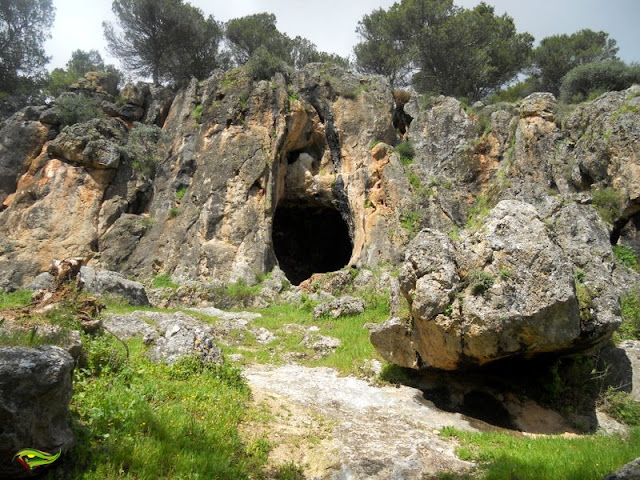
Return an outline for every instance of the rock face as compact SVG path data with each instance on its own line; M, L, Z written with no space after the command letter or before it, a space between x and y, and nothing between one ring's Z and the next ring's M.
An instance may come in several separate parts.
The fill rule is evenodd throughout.
M72 393L72 374L74 362L70 355L58 347L47 346L34 349L14 347L0 347L0 478L21 478L30 476L22 466L12 461L13 456L20 450L26 448L33 448L55 454L61 449L64 455L72 445L74 437L69 424L68 407Z
M193 82L177 94L141 83L128 85L121 93L124 105L114 104L113 90L94 75L79 84L76 91L100 100L105 116L60 129L54 108L28 107L5 122L0 139L0 289L11 289L27 285L56 258L84 257L91 266L145 279L167 273L176 281L237 282L256 283L256 278L279 266L289 282L306 291L317 282L313 275L353 267L375 268L402 264L410 240L425 229L411 245L401 279L403 292L411 304L412 320L407 336L394 320L392 338L411 338L395 352L409 364L453 368L463 364L481 364L504 356L569 350L598 343L619 323L618 298L639 276L614 263L610 246L619 242L640 250L639 87L608 93L565 114L551 94L535 93L516 105L500 104L465 109L456 99L441 97L427 99L415 94L395 95L384 78L359 76L331 65L311 64L287 77L278 74L269 81L252 82L245 70L215 71L209 79ZM159 154L150 159L132 152L134 121L162 127ZM415 155L401 159L394 146L408 141ZM335 291L348 271L335 276Z
M640 457L630 462L614 473L606 476L603 480L640 480Z
M563 219L576 214L575 206L566 207L555 216L555 228L546 227L535 207L520 201L502 201L491 212L482 231L463 237L454 244L445 234L427 229L419 233L409 246L400 274L400 287L410 305L412 321L409 326L395 319L372 331L371 339L382 355L390 361L412 368L434 368L450 370L487 363L502 358L515 355L530 356L547 352L559 352L591 346L607 337L620 323L619 312L611 291L613 264L612 256L598 250L597 246L607 242L607 231L595 217L590 224L590 235L563 235L563 244L552 241L565 224ZM577 268L592 264L588 273Z

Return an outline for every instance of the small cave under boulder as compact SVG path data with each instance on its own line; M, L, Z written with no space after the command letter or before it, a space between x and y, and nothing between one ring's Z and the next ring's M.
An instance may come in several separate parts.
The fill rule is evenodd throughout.
M339 270L348 264L352 254L353 246L348 227L338 210L325 206L301 205L286 204L279 206L276 210L273 222L272 238L275 254L281 268L291 283L298 285L315 273L324 273Z

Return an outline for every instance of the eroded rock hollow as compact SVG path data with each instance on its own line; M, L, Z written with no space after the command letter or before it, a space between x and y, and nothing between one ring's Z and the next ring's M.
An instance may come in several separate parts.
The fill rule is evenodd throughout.
M276 211L273 224L273 243L276 256L280 266L292 284L297 285L308 278L314 273L323 273L338 270L347 265L351 257L353 247L347 225L338 211L332 207L288 205L290 206L279 206Z

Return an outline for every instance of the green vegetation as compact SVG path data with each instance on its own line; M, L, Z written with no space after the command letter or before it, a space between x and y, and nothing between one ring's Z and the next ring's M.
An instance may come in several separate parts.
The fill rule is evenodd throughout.
M620 422L633 427L640 427L640 403L633 400L630 394L626 392L609 389L602 398L600 407L613 418Z
M203 108L202 104L197 104L195 108L192 116L196 123L199 123L200 120L202 115Z
M395 147L395 151L400 157L401 162L406 165L408 165L412 163L416 153L412 143L406 139Z
M79 123L85 122L92 119L102 117L103 113L98 100L81 94L69 94L61 96L56 100L56 104L61 121L61 126L73 125Z
M179 287L179 284L173 281L170 274L160 274L155 276L152 281L152 288L175 288Z
M71 58L66 65L66 69L57 68L52 71L49 77L46 89L46 93L54 97L58 96L69 89L69 87L83 77L87 72L101 72L109 75L115 86L120 82L122 75L113 65L105 65L100 53L96 50L85 51L78 49L72 52Z
M163 143L166 138L161 128L155 125L146 125L136 121L130 132L126 144L121 149L122 154L131 164L135 171L145 176L152 176L155 174L157 162L159 161Z
M583 321L587 321L591 319L592 315L591 311L593 307L593 295L589 287L585 284L586 280L586 275L580 268L574 272L574 277L577 301L580 311L581 318Z
M473 205L468 212L466 226L468 230L476 231L483 225L483 221L490 212L493 206L487 195L481 194L476 199Z
M55 10L52 0L33 0L26 2L22 0L3 0L0 5L0 92L11 95L30 95L46 75L44 68L49 60L45 52L44 45L55 19Z
M569 72L564 78L560 90L560 96L564 101L576 103L589 99L590 95L594 93L597 95L609 91L616 91L623 90L640 81L640 66L636 65L629 66L620 60L616 60L601 61L590 63L577 67Z
M621 297L621 315L623 320L622 324L616 333L614 334L616 341L640 339L640 290L636 289Z
M414 210L412 211L406 211L401 213L400 219L400 223L403 228L413 235L419 231L422 220L422 212Z
M628 438L613 436L597 435L574 438L554 436L530 437L504 432L476 433L460 431L449 426L441 431L441 436L448 439L455 438L460 444L455 453L463 460L478 462L478 471L471 475L451 476L447 478L490 480L555 480L564 479L601 480L604 476L640 455L640 428L633 428Z
M453 0L437 1L404 1L392 5L388 10L378 9L363 17L356 28L361 40L354 48L357 65L363 71L385 75L391 79L392 85L411 82L421 93L438 92L448 95L478 99L496 90L514 77L526 66L530 54L533 37L526 33L517 33L512 18L507 15L497 16L493 8L484 2L472 9L465 9L454 5Z
M225 353L243 353L243 362L248 364L257 363L284 364L288 359L295 358L297 362L311 366L324 366L335 368L344 374L362 375L367 369L366 361L380 358L368 338L368 330L363 326L368 323L380 323L386 320L389 314L388 298L383 295L371 295L366 301L366 308L363 314L335 319L331 318L313 319L312 311L316 304L306 299L300 307L289 305L273 305L264 309L255 310L263 315L252 322L254 326L266 328L278 338L266 344L261 344L253 338L238 338L237 346L225 347ZM341 343L332 353L314 350L312 345L315 341L313 336L309 342L303 341L310 333L306 330L313 325L320 328L314 335L325 336L339 339Z
M171 366L149 362L144 354L145 348L140 340L132 340L130 344L131 356L129 362L99 358L76 371L71 409L77 422L78 441L75 447L56 468L74 478L87 479L143 478L214 478L231 480L254 478L264 466L264 455L258 454L261 449L243 442L237 428L245 420L250 391L237 369L229 365L205 365L197 358L187 357ZM113 337L85 337L90 351L113 352L120 348ZM97 370L90 365L100 365Z
M178 189L175 194L175 198L176 202L180 203L184 197L187 191L188 187L185 186Z
M616 245L612 247L616 260L621 264L626 267L637 271L640 267L637 256L635 252L631 247L623 245Z
M612 223L619 218L626 198L625 192L612 187L608 187L603 189L592 191L592 201L602 219L609 223Z
M218 49L223 37L223 26L211 16L205 17L201 10L189 4L170 0L113 0L112 9L117 23L103 22L104 34L110 53L119 59L128 70L142 77L151 77L154 83L169 82L178 85L187 85L193 76L202 80L215 68L224 64Z
M175 206L171 208L170 208L168 212L168 217L170 218L174 218L178 216L180 212L179 207Z
M473 270L468 275L468 279L471 290L474 295L481 295L485 293L494 285L495 279L490 273L482 270Z
M16 291L7 293L3 292L0 292L0 310L4 310L28 305L30 303L32 294L33 292L29 290L18 290Z

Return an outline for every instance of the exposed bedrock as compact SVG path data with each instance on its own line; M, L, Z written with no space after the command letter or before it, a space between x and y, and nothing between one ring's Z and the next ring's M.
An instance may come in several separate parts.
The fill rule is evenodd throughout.
M551 352L566 352L591 347L606 339L620 323L618 300L613 275L615 269L606 227L591 207L571 205L562 209L546 223L532 205L518 201L502 201L491 212L482 230L464 235L455 242L443 233L428 229L421 231L410 244L400 271L400 287L410 306L411 318L409 322L393 319L374 330L370 338L378 350L389 361L411 368L433 368L449 370L482 365L509 356L530 356Z

